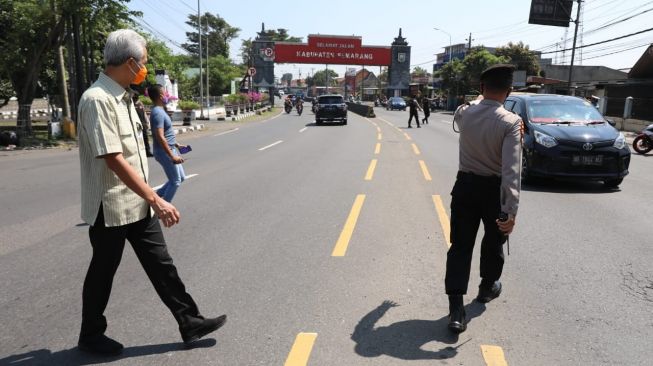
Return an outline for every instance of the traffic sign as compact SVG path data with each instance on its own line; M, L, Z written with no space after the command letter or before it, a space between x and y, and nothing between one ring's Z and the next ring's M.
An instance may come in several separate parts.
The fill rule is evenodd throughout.
M256 73L256 68L252 67L251 66L248 70L248 74L251 76L254 76Z

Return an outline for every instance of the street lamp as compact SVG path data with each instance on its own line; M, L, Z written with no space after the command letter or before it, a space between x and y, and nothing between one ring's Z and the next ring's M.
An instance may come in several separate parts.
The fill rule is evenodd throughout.
M452 49L451 34L441 29L433 27L435 28L433 29L444 33L448 35L449 37L449 58L448 62L451 62L452 60ZM451 105L450 99L448 96L447 101L448 105ZM459 82L456 82L456 90L458 87ZM449 97L451 94L451 90L449 90ZM458 92L458 90L457 89L456 92L456 96Z
M451 62L452 54L452 49L451 34L441 29L437 28L432 28L435 30L440 31L448 35L449 37L449 62Z

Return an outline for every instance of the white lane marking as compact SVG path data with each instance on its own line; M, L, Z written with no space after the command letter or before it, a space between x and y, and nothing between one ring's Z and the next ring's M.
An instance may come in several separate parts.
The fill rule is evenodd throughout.
M276 142L266 146L259 149L258 149L259 151L263 151L270 148L275 146L283 142L284 141L280 140Z
M191 179L192 178L196 176L198 176L198 174L190 174L185 176L185 180ZM161 188L164 184L160 184L160 185L153 187L152 187L155 191Z
M239 130L239 128L235 128L233 129L219 133L214 135L215 136L213 137L220 136L228 134L235 132Z
M275 116L265 120L264 120L259 123L265 123L275 119L279 117L285 113L282 110L280 113Z
M300 130L299 129L299 133L302 133L308 129L308 127L305 127Z

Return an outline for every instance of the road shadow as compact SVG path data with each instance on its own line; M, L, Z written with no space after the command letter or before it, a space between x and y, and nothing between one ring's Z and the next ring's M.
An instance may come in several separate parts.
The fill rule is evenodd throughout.
M604 186L602 182L598 182L594 181L586 182L567 180L542 179L538 179L527 184L522 183L522 191L555 193L570 194L605 194L621 192L621 188L608 188Z
M85 223L81 223L74 225L77 227L83 227L90 226L89 224Z
M450 332L447 327L448 323L448 315L436 320L409 320L397 322L387 326L375 327L376 323L382 318L389 309L398 305L390 301L384 301L381 305L363 317L356 327L351 339L356 343L355 352L362 357L377 357L384 355L404 360L426 360L449 359L455 357L458 353L458 349L470 340L468 340L453 347L459 340L459 336ZM473 318L480 316L486 309L485 305L477 302L472 302L465 307L469 324ZM430 342L440 343L442 347L436 351L422 349Z
M329 127L340 126L344 126L345 124L341 122L322 122L322 124L320 125L318 125L314 122L304 125L307 127Z
M126 347L120 355L108 357L96 356L79 351L77 347L69 349L53 352L47 349L41 349L21 354L13 355L0 359L0 366L32 365L55 366L59 365L72 366L92 365L118 361L119 360L151 355L162 354L171 352L186 351L199 348L208 348L212 347L217 343L215 339L211 338L207 338L193 343L193 347L188 347L182 342L161 344ZM133 364L138 364L135 360Z

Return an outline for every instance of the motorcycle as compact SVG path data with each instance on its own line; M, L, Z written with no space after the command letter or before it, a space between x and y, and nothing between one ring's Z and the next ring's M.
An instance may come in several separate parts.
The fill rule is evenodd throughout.
M651 124L640 132L633 142L633 148L637 153L641 154L645 154L653 150L653 124Z
M315 114L317 111L317 107L318 103L317 105L317 99L315 98L312 103L312 112Z
M289 114L292 110L292 106L291 102L287 101L285 101L284 105L284 109L287 114Z
M297 103L296 108L298 115L302 116L301 115L303 111L303 103Z

